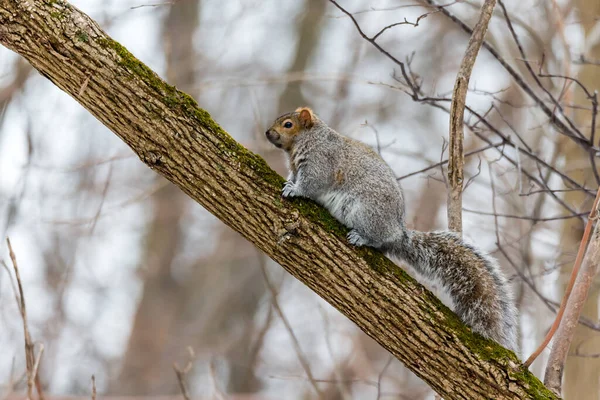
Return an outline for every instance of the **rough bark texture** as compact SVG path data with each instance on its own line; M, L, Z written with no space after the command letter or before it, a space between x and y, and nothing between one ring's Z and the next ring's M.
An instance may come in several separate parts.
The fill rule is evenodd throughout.
M302 200L284 201L280 197L283 179L269 168L261 158L243 148L221 129L193 99L164 82L120 45L111 39L87 16L64 1L48 0L0 0L0 43L22 55L41 73L74 98L129 145L144 163L174 183L225 223L240 233L274 260L353 321L446 399L552 399L557 398L522 366L513 354L494 343L471 333L457 318L432 295L379 253L369 249L355 249L347 245L344 235L346 231L323 209L310 202Z

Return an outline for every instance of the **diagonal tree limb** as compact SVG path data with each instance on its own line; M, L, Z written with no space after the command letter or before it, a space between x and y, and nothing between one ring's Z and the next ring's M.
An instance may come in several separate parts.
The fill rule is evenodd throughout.
M262 159L241 146L215 123L207 112L199 108L194 100L166 83L119 44L107 36L93 20L67 2L60 0L0 0L0 43L25 57L37 70L70 95L130 146L143 162L178 186L186 193L251 242L355 323L446 399L483 398L508 399L556 399L554 395L520 363L513 354L495 343L473 334L445 307L435 297L379 253L369 249L355 249L347 245L344 236L346 231L323 209L306 200L282 201L279 196L284 180L268 167Z

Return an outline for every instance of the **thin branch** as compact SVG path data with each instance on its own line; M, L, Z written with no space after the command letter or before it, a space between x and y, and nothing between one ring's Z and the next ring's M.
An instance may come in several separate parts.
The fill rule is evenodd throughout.
M561 177L566 182L577 188L587 195L590 195L590 191L540 158L536 155L517 145L511 139L470 107L466 105L466 109L475 116L490 130L505 141L507 145L513 146L518 151L539 163ZM555 201L572 214L578 213L561 198L555 194L553 190L546 191ZM527 171L521 168L521 172L530 180L536 184L541 188L549 189L547 185L544 181L537 178ZM510 163L518 168L520 164L504 152L504 148L492 147L497 151ZM471 125L467 125L475 135L485 142L491 145L493 141L477 130ZM428 101L445 101L450 102L450 99L422 98L423 101L444 111L449 113L449 110L439 105L429 103Z
M130 7L131 10L147 7L159 7L176 4L178 0L175 0L171 1L167 1L162 3L152 4L147 4L135 6Z
M376 34L372 37L372 40L375 40L382 34L387 30L393 27L401 25L411 25L415 27L418 26L418 21L423 17L427 15L425 14L424 14L419 17L415 23L410 22L404 18L404 21L391 24L383 28Z
M575 284L583 259L593 224L596 218L598 204L600 200L600 188L599 188L587 221L574 264L570 279L565 291L560 307L553 324L540 345L529 357L524 364L526 367L530 366L533 362L546 347L554 335L560 324L573 288Z
M211 379L212 388L214 393L214 397L215 397L219 400L224 400L224 396L225 397L223 393L218 386L215 368L214 362L214 358L211 358L210 362L209 363L209 375Z
M397 178L398 181L402 180L407 178L439 167L448 163L448 159L446 159L417 171L415 171ZM488 145L479 149L474 150L465 154L464 156L467 157L480 153L492 148L496 148L505 145L504 141L497 143Z
M15 253L14 252L9 238L7 236L6 240L9 252L9 255L12 262L16 278L18 290L19 290L19 302L18 304L23 323L25 343L25 354L27 373L27 387L28 385L27 395L29 400L33 400L33 388L35 379L37 372L34 375L34 366L35 362L34 351L34 344L31 338L28 326L26 306L23 288Z
M545 222L583 217L588 215L588 212L574 214L570 215L558 216L542 218L535 217L506 214L492 212L488 212L463 208L463 211L475 214L506 218L513 219L527 220L535 222Z
M542 159L535 154L527 150L530 146L523 147L518 145L499 129L493 125L480 114L471 107L467 105L465 109L474 116L488 129L505 141L506 144L515 148L515 150L535 161L559 176L565 183L577 188L587 195L593 197L595 193L589 189L586 188L572 178L558 170L558 169ZM473 125L465 124L472 130L474 134L487 143L491 145L491 140L475 129L473 129ZM424 102L437 101L450 102L452 99L444 98L433 98L429 97L420 99ZM524 171L523 172L526 176L542 187L546 186L537 179ZM505 158L514 166L518 167L518 163L505 154ZM564 207L570 210L560 198L556 197L554 198ZM446 108L440 108L445 111L449 112ZM497 151L501 152L503 151L496 148Z
M91 396L91 400L96 400L97 392L96 388L96 384L95 375L92 375L91 377L92 389Z
M337 2L330 0L333 4L351 19L359 34L393 62L400 66L402 77L402 81L393 74L393 78L407 86L409 90L397 88L410 96L415 101L424 103L449 113L448 109L437 103L443 101L451 102L451 99L422 96L420 85L417 78L410 69L410 59L407 60L407 65L393 56L365 34L352 14L340 6ZM577 143L586 149L592 151L597 151L588 142L569 132L569 128L554 116L552 111L538 98L532 88L526 84L519 75L485 40L483 45L503 66L511 75L523 90L535 100L537 105L550 117L550 122L557 127L562 134L569 136ZM489 129L499 136L509 144L513 145L516 150L548 168L574 187L578 187L587 195L594 196L588 190L572 179L547 163L534 154L518 146L498 129L493 126L478 113L466 105L467 110L476 117ZM497 149L508 161L514 165L529 179L538 185L540 189L550 189L547 185L525 170L520 170L520 163L514 160L502 150ZM572 214L577 214L569 205L552 190L547 190L548 195ZM444 14L461 26L463 30L471 34L472 30L458 18L443 8L439 7ZM489 144L493 143L479 131L473 130L476 135ZM432 0L426 0L430 5L437 6ZM465 122L472 130L474 127Z
M377 395L376 400L380 400L382 393L381 389L381 385L383 377L391 363L393 359L394 358L390 356L387 361L383 368L378 375L377 386Z
M412 92L411 96L416 100L418 97L418 88L413 82L407 71L405 64L397 59L384 49L377 43L375 39L368 36L364 33L354 16L349 12L338 4L335 0L328 0L333 4L341 11L350 18L359 33L363 38L374 46L378 50L395 63L399 66L406 85L410 88Z
M562 380L564 368L570 346L572 342L579 317L583 309L590 288L598 271L600 259L600 224L596 223L585 259L585 262L578 274L571 295L568 299L563 318L557 330L556 337L551 350L545 374L544 381L546 386L557 394L560 394L562 390ZM595 204L593 211L594 217L589 220L597 220L599 204ZM598 192L600 198L600 187Z
M591 100L593 96L583 84L581 81L575 78L569 76L553 74L545 74L539 73L538 76L544 78L558 78L573 82L577 84L584 92L587 98Z
M515 31L510 18L502 0L498 0L498 3L502 10L505 18L506 23L513 38L516 44L527 69L534 80L537 84L547 95L554 105L560 112L560 113L573 131L580 137L584 139L585 137L573 122L567 117L561 104L545 87L541 82L537 74L532 68L524 49Z
M600 66L600 60L595 60L587 58L585 55L581 54L578 59L573 61L576 64L587 65L591 65Z
M173 364L173 368L175 372L182 395L185 400L190 400L189 392L185 381L188 373L190 372L193 367L193 363L195 359L195 353L192 347L188 345L187 349L189 356L188 362L184 368L179 367L179 366L175 361Z
M433 10L435 11L428 12L421 15L417 18L415 22L411 22L404 18L404 21L391 24L383 28L376 34L372 37L373 42L374 41L383 33L387 30L393 27L401 25L410 25L414 27L418 27L421 20L432 14L439 12L439 10Z
M582 89L589 100L591 101L592 105L591 109L592 113L592 122L590 128L590 141L593 146L595 140L596 124L596 120L598 112L598 106L597 93L595 90L593 94L588 91L588 89L578 79L566 76L561 75L547 74L539 74L540 77L556 78L560 78L569 81L574 82ZM588 151L590 159L591 168L595 178L598 185L600 185L600 175L596 163L597 152L593 150Z
M450 113L449 151L448 178L450 187L448 193L448 207L447 212L449 229L462 235L462 195L464 187L464 151L463 147L464 133L464 114L469 81L473 67L482 44L497 0L485 0L480 13L479 19L474 29L469 41L457 75L453 91Z
M495 48L491 46L488 42L484 41L482 45L503 67L513 78L518 85L530 98L532 98L541 111L548 117L551 124L555 126L560 133L567 136L576 143L587 150L594 145L586 139L581 137L561 120L554 113L537 95L534 90L520 75L499 53ZM440 8L440 12L457 24L462 30L470 35L472 34L473 30L461 20L445 8ZM429 4L435 6L437 5L434 0L424 0Z
M277 292L269 277L265 266L261 262L260 268L263 274L266 285L272 296L272 305L285 327L289 335L296 353L299 361L306 374L308 379L319 398L323 398L323 395L319 388L313 375L308 361L302 350L298 340L287 318L281 308L277 299Z
M362 126L370 128L373 132L376 140L376 149L377 153L381 156L381 151L382 151L379 134L378 130L373 126L369 124L367 120L365 120L365 121L362 125Z
M43 352L44 352L44 346L43 344L39 344L39 350L37 356L36 355L31 375L28 381L28 393L29 399L33 399L32 398L29 392L31 387L32 389L35 383L36 385L36 380L38 372L39 366ZM39 386L38 389L39 391Z
M467 105L465 108L490 130L505 141L507 145L513 146L516 150L532 159L537 163L542 165L561 177L561 179L580 190L588 196L593 196L593 192L581 185L570 177L559 171L554 167L546 162L536 155L517 145L506 135L484 118L483 116ZM451 99L446 98L428 97L417 97L415 101L421 102L449 113L449 109L434 102L451 102ZM555 194L553 190L545 191L560 205L573 214L577 212L571 208L564 200ZM526 177L535 183L541 188L549 189L546 183L537 178L525 170L520 170ZM474 125L470 125L465 122L474 134L488 144L492 144L491 140L481 132L474 129ZM519 163L511 158L510 156L504 153L504 149L495 149L506 158L505 159L519 169Z

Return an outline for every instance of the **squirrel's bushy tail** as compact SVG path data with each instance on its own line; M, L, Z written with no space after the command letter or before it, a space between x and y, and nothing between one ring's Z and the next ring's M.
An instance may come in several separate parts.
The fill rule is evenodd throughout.
M440 283L451 298L453 309L461 319L475 331L498 342L509 349L517 352L517 314L507 282L501 273L495 260L466 243L457 235L448 231L425 232L413 231L406 231L402 238L385 246L384 250L407 263L426 278Z

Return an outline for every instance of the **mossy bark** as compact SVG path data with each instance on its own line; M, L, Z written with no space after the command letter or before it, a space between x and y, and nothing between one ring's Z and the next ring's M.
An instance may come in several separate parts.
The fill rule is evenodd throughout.
M0 0L0 43L25 57L37 70L70 95L130 146L145 164L168 179L225 223L240 233L298 279L339 310L425 381L445 399L552 399L557 398L522 366L514 355L495 343L473 334L431 294L378 252L350 247L344 237L346 230L323 209L310 202L302 200L281 200L280 196L283 180L259 157L237 143L213 121L207 112L199 108L192 98L167 84L123 47L106 35L94 21L67 2L56 0Z

